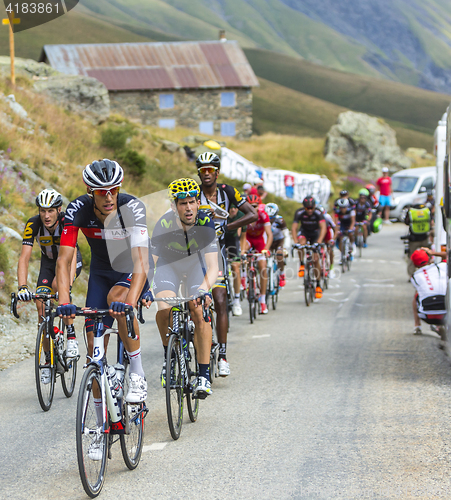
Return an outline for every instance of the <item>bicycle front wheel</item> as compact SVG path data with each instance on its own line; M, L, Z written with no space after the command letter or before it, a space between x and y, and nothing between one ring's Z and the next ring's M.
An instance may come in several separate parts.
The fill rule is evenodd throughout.
M89 365L86 370L82 379L78 396L76 420L76 436L77 458L80 477L85 491L91 498L95 498L100 493L104 483L107 465L108 441L109 434L103 432L103 424L101 412L97 412L94 401L93 388L100 393L101 381L101 376L98 367L93 365Z
M308 263L305 267L304 280L304 291L305 301L307 308L310 304L310 289L311 285L310 280L310 267Z
M166 390L166 406L169 429L172 437L175 441L179 438L183 421L183 412L184 382L181 367L180 340L174 333L169 339L166 362L167 370L165 392Z
M48 411L52 404L54 393L56 370L56 360L54 354L53 363L46 364L46 358L44 348L44 342L47 334L46 329L46 323L44 322L39 325L36 343L35 358L35 374L37 393L40 405L43 411ZM48 340L49 350L54 350L54 345L52 340L49 336Z
M129 386L129 363L128 359L124 359L124 364L125 368L123 385L122 412L123 421L129 429L129 434L120 435L120 440L122 455L126 466L131 470L135 469L138 465L142 454L144 431L144 420L145 416L144 411L145 406L144 403L128 405L125 401L125 396L128 392Z
M249 303L249 307L250 323L252 324L254 321L256 315L255 296L255 292L254 285L253 276L249 275L248 299Z

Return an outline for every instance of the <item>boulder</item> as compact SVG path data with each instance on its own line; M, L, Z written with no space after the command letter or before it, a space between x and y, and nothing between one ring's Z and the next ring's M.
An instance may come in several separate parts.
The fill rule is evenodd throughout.
M31 59L15 58L15 68L16 76L24 76L29 78L38 77L46 77L60 74L59 72L48 65L44 63L39 63ZM0 56L0 74L3 76L10 76L10 57L4 56Z
M391 172L411 167L411 160L405 156L396 141L396 133L382 119L369 116L365 114L348 111L339 115L337 124L333 125L327 135L324 153L327 161L336 163L347 173L367 179L373 179L379 177L382 172L382 167L388 167Z
M104 84L94 78L83 76L59 74L58 75L37 79L34 84L34 90L38 92L46 95L54 102L69 111L79 114L88 119L95 124L103 123L109 116L110 112L110 103L108 91Z
M180 151L184 152L183 148L177 143L172 141L166 140L161 140L162 148L171 153L175 153Z

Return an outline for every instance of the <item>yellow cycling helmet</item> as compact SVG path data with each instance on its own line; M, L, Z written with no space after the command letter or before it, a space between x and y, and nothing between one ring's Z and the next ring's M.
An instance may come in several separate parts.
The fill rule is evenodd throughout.
M168 189L168 195L171 200L182 199L189 197L198 197L200 193L200 188L198 184L195 180L188 178L182 178L173 181L169 184Z

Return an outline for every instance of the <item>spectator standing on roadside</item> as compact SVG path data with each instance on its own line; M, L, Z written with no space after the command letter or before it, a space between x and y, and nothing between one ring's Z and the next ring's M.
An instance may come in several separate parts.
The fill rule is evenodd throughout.
M380 190L379 203L382 210L382 214L385 224L390 224L389 215L390 211L392 188L392 182L389 176L389 171L387 167L382 167L382 177L379 178L376 183Z
M249 194L252 187L252 185L250 183L246 182L243 186L243 190L244 198L246 198Z

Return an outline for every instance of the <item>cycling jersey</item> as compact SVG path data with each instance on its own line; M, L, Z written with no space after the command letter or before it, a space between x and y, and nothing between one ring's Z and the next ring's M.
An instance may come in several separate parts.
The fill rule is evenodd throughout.
M79 229L81 229L86 238L91 249L91 269L115 270L121 272L131 272L133 267L130 249L136 247L148 247L148 235L146 221L146 209L142 201L128 194L119 193L117 197L118 210L107 218L104 225L97 217L94 212L93 198L86 194L71 202L66 209L63 232L60 244L64 246L75 247Z
M362 205L358 202L355 207L356 218L356 222L362 222L368 219L367 218L367 217L371 210L371 205L368 201L364 201L366 202Z
M379 201L375 194L370 194L369 201L373 209L377 209L379 205Z
M284 239L284 234L283 232L287 227L286 223L282 216L278 215L276 215L271 225L271 227L273 235L273 240L276 241Z
M270 220L268 215L264 209L259 207L257 212L258 216L257 221L252 223L247 226L246 235L247 238L257 239L258 238L263 238L265 231L265 226L271 225Z
M335 229L336 225L332 217L329 213L325 213L324 216L326 223L327 227L330 228Z
M352 217L356 215L355 210L352 208L348 208L344 215L341 211L337 214L337 218L339 222L341 231L346 230L344 231L349 230L350 227L352 222Z
M431 264L420 268L412 275L411 282L417 291L418 311L421 314L431 313L439 315L446 313L445 305L443 300L446 294L447 284L447 262L442 262L438 264Z
M226 184L217 184L217 199L216 204L228 212L231 205L233 205L238 208L242 206L246 201L241 195L236 188ZM202 185L201 187L200 202L201 206L209 205L209 201L202 190ZM220 226L224 225L228 221L221 219L215 219L216 226Z
M65 213L61 211L58 216L56 225L54 227L54 232L52 233L46 228L41 219L39 214L29 219L26 224L24 231L22 244L25 245L33 246L35 238L38 243L41 251L41 255L53 261L57 261L59 246L64 224Z
M324 216L320 211L316 209L309 215L304 209L298 209L295 213L294 222L299 224L300 228L300 232L312 235L320 229L320 223L325 220Z

